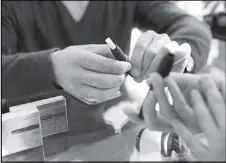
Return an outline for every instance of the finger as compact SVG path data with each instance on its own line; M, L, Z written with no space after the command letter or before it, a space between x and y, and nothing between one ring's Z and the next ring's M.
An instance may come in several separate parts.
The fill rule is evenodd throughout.
M215 75L216 73L213 72L213 74L208 74L204 76L208 76L211 77L219 90L223 97L226 103L226 94L225 81L225 77L226 77L223 73L222 75L222 79L221 76L219 79L218 75L220 74Z
M201 78L199 82L200 91L202 92L207 101L209 107L212 113L215 120L219 126L220 127L224 127L225 123L224 124L225 118L225 101L224 101L222 96L213 80L209 77L205 76L206 77Z
M74 91L76 95L84 99L89 99L101 102L106 101L113 98L114 97L116 97L120 89L120 87L113 88L109 89L100 89L86 85L80 84L75 83L73 93Z
M195 121L193 112L189 106L184 98L184 97L180 89L175 81L172 77L166 77L168 78L164 79L166 85L170 91L171 95L173 99L173 108L183 121L184 122L187 124L190 124Z
M170 41L170 37L169 39L168 35L164 34L159 34L161 35L156 36L151 43L147 48L144 54L144 57L142 65L142 69L140 75L136 78L135 77L135 81L137 79L139 82L143 81L143 80L145 76L145 75L149 73L147 70L148 68L151 64L153 60L158 53L159 49L164 45L169 43Z
M195 156L200 156L198 157L202 156L207 153L207 148L194 136L192 134L181 121L177 120L173 120L172 122L173 126L174 129L177 134L184 140L186 144L190 149Z
M131 61L132 65L131 74L133 77L136 76L140 75L144 54L145 51L151 42L153 38L158 34L153 31L148 31L144 33L143 33L138 40L135 45L132 53L132 57Z
M203 76L202 74L197 75L188 73L184 73L182 76L181 73L177 73L173 72L168 76L174 79L173 80L177 83L177 85L181 91L182 91L184 96L186 100L188 105L191 107L191 104L190 93L192 89L198 89L199 85L198 87L198 82L202 75Z
M155 129L157 118L157 114L155 109L156 103L157 102L153 91L151 90L150 89L143 103L142 110L145 123L149 129Z
M169 120L164 117L157 112L157 108L159 111L158 107L159 109L159 104L156 104L155 108L151 108L154 109L149 111L151 111L150 114L152 116L150 120L153 120L153 124L156 124L156 126L155 126L154 125L152 130L163 132L163 131L166 132L170 132L174 131L171 129L173 129L171 124L171 120L169 124ZM151 86L152 85L151 83L151 79L150 79L146 81L147 85ZM153 91L151 88L149 91ZM147 96L146 97L147 99ZM155 130L154 128L155 127Z
M164 57L164 56L169 54L170 53L174 54L176 48L177 50L179 47L179 45L174 41L171 42L161 47L159 51L158 52L158 53L153 60L150 66L148 67L147 72L150 72L147 75L148 78L150 76L148 75L152 72L156 72L158 68L158 66L160 66L161 61Z
M191 152L186 153L183 157L184 157L186 161L195 162L193 161L198 161L199 159Z
M74 71L74 77L73 79L75 83L78 83L94 87L102 89L106 89L118 87L122 85L124 83L125 79L125 75L121 75L107 74L99 73L95 72L80 68L76 68ZM88 93L87 91L86 93Z
M138 117L139 113L139 112L134 109L128 108L123 108L123 111L128 117L132 122L142 125L144 125L144 121L142 120Z
M207 106L206 106L204 101L201 95L198 90L192 90L191 94L191 98L192 106L194 110L195 115L200 128L205 133L209 140L213 139L218 131L217 126L216 126L214 121L213 118L208 110Z
M145 99L143 105L142 110L143 108L143 115L146 127L151 130L160 131L171 132L172 130L172 126L168 124L162 119L159 116L156 111L156 98L153 91L151 90L149 90L148 94Z
M172 72L184 72L185 69L187 65L188 59L191 54L191 48L189 44L185 43L183 44L176 49L175 50L174 54L175 58L174 64L172 70Z
M160 114L164 116L170 120L176 116L174 113L175 113L171 107L171 106L166 95L165 90L165 86L162 78L159 74L155 73L154 73L152 74L151 75L151 76L149 80L151 80L154 92L160 107Z
M204 133L201 133L197 134L194 136L198 138L196 139L199 139L202 143L203 144L208 147L209 147L209 143L207 138L205 134Z
M90 44L86 45L81 45L79 46L87 50L88 51L89 51L98 55L100 55L104 57L110 58L116 60L115 56L113 55L108 45L106 44Z
M131 69L131 65L129 62L119 61L109 58L103 57L105 56L98 55L89 51L84 51L85 54L80 56L75 62L82 67L89 70L98 72L114 74L124 74Z
M180 73L172 72L169 77L173 78L173 79L177 84L180 89L181 90L185 90L189 87L194 88L198 88L198 81L200 78L201 74L199 75L192 74L188 73L184 73L183 75Z
M157 116L156 125L154 130L156 131L163 132L173 132L173 128L171 124L171 121L170 121L164 117L163 117L158 113L160 112L157 112Z
M146 127L150 129L151 130L153 130L163 132L163 131L166 132L171 132L173 131L172 126L164 122L164 119L159 118L155 117L156 121L156 126L154 126L151 128L145 124L145 122L138 117L139 113L139 111L134 110L136 109L127 108L123 108L124 113L126 114L131 121L135 123ZM154 121L153 118L152 120Z

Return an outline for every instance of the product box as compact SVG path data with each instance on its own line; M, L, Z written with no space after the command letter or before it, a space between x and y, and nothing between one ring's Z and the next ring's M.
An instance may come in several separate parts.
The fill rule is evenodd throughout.
M53 159L57 157L64 151L69 149L68 127L67 109L65 97L61 96L56 101L52 101L52 102L40 105L37 105L38 112L39 116L39 121L43 143L43 149L44 157L45 161L55 160ZM66 161L64 160L60 160L60 156L58 160L59 161Z
M62 96L58 96L52 98L46 99L25 104L11 107L9 108L10 112L2 115L2 155L6 160L13 161L20 160L19 158L25 157L26 153L29 155L36 151L40 152L36 155L42 156L37 161L43 160L47 160L47 157L51 158L58 153L69 148L69 142L67 134L68 130L67 107L65 98ZM24 160L36 161L29 156ZM40 150L32 150L37 148Z
M32 106L28 109L18 110L18 111L6 113L2 115L2 156L3 156L15 153L42 145L42 141L40 128L37 108L34 106Z

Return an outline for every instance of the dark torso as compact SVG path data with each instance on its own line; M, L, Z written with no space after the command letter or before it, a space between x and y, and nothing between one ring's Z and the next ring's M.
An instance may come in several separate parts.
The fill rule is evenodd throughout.
M105 44L104 40L108 37L111 37L124 51L128 52L129 46L130 35L133 24L133 14L135 6L133 2L119 1L90 1L86 10L80 22L76 22L70 14L66 7L59 1L52 2L48 1L29 1L25 2L16 2L13 6L13 10L18 19L15 22L17 26L18 40L18 47L19 51L27 52L43 50L55 47L62 48L73 45L90 44Z

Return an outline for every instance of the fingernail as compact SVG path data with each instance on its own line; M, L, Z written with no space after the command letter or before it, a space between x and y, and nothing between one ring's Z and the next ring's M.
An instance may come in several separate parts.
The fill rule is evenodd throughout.
M131 69L131 65L128 61L127 63L126 61L127 67L126 71L129 71Z
M191 51L191 47L188 43L184 43L178 48L181 50L184 52L186 53L184 54L190 55Z
M150 78L149 77L146 81L146 84L150 86L152 85L152 82Z
M123 107L123 111L127 116L129 112L130 114L130 109L126 107L124 109Z
M158 73L154 72L150 74L149 77L150 78L154 79L155 77L159 75Z
M174 54L175 52L179 47L178 43L175 41L171 41L171 42L165 45L164 47L167 49L168 49L168 51Z
M159 77L162 77L157 73L155 72L151 74L149 78L152 82L153 85L155 83L158 82Z
M141 83L143 80L143 78L139 76L136 78L135 77L135 81L139 83Z

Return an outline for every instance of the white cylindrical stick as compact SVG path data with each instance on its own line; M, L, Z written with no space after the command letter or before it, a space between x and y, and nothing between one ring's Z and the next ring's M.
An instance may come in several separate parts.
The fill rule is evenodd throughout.
M115 50L116 48L116 46L110 38L108 37L105 41L112 50Z

